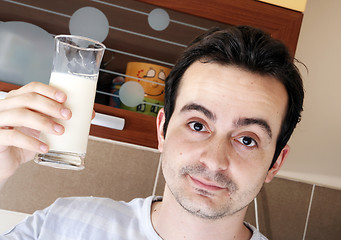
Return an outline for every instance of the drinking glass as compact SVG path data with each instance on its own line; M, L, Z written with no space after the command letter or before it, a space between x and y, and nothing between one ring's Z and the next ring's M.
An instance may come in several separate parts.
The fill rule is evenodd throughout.
M49 152L45 154L36 154L34 161L40 164L57 168L79 170L84 169L84 160L86 153L91 120L95 96L100 64L106 47L101 43L91 39L83 37L71 35L57 35L55 38L55 52L53 62L53 66L50 79L50 85L66 93L67 97L65 104L72 112L72 118L68 120L53 119L57 122L61 124L65 127L65 131L63 135L41 134L40 139L49 145Z

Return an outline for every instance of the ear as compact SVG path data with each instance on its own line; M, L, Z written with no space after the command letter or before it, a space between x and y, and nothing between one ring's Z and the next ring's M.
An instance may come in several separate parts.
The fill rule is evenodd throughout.
M265 181L267 183L271 182L272 180L278 172L282 166L286 159L290 150L290 146L288 145L286 145L282 150L275 163L271 169L269 170L266 178Z
M164 110L163 108L159 110L157 117L157 129L158 145L158 149L161 153L163 151L164 141L165 141L163 128L165 121L165 115Z

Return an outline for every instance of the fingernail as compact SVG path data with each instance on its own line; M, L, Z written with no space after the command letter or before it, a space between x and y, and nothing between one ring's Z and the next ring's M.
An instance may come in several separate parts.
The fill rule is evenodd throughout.
M63 132L63 127L61 125L55 124L53 127L56 132L59 133Z
M63 92L58 91L57 93L56 91L55 97L57 101L62 102L64 101L66 96L65 95Z
M71 111L70 110L66 108L62 108L61 110L61 114L64 118L68 118L71 113Z
M41 152L46 153L48 150L48 146L44 144L43 143L40 147Z

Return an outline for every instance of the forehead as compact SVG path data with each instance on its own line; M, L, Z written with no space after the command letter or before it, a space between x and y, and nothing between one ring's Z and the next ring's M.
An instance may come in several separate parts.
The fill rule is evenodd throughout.
M278 91L274 95L280 92L283 93L280 95L287 97L285 86L278 80L273 77L250 72L238 67L231 65L224 65L216 63L203 63L199 61L196 61L186 70L181 80L178 93L189 91L198 90L203 88L209 91L212 87L216 91L222 87L221 91L216 92L217 95L227 89L233 90L232 89L238 90L237 89L251 92L270 93L272 89Z

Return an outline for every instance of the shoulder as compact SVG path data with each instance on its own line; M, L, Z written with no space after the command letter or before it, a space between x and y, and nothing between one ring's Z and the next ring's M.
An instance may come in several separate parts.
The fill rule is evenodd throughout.
M76 231L79 235L69 239L145 239L144 234L140 229L144 229L144 221L146 213L145 208L149 201L151 202L150 198L142 199L143 198L135 199L129 202L117 201L108 198L88 197L74 197L70 198L61 198L56 200L50 207L46 219L46 226L59 226L59 234L62 236L71 236Z
M62 239L64 237L68 239L156 239L146 237L149 232L146 228L145 219L149 219L148 215L151 203L153 198L151 197L144 199L135 199L129 202L117 201L108 198L86 197L71 197L69 198L59 198L49 207L42 211L38 211L10 231L8 236L23 236L18 239L28 239L24 236L34 236L39 235L41 239Z
M256 228L250 224L246 222L244 222L244 225L250 229L253 233L253 234L250 240L269 240L256 229L258 228Z
M139 210L144 205L148 198L145 199L141 198L134 199L129 202L120 201L116 201L108 198L90 197L68 197L66 198L60 198L55 201L49 208L49 213L58 213L58 215L62 215L63 213L69 215L94 215L96 212L96 215L106 215L115 213L116 214L131 214L135 211Z

